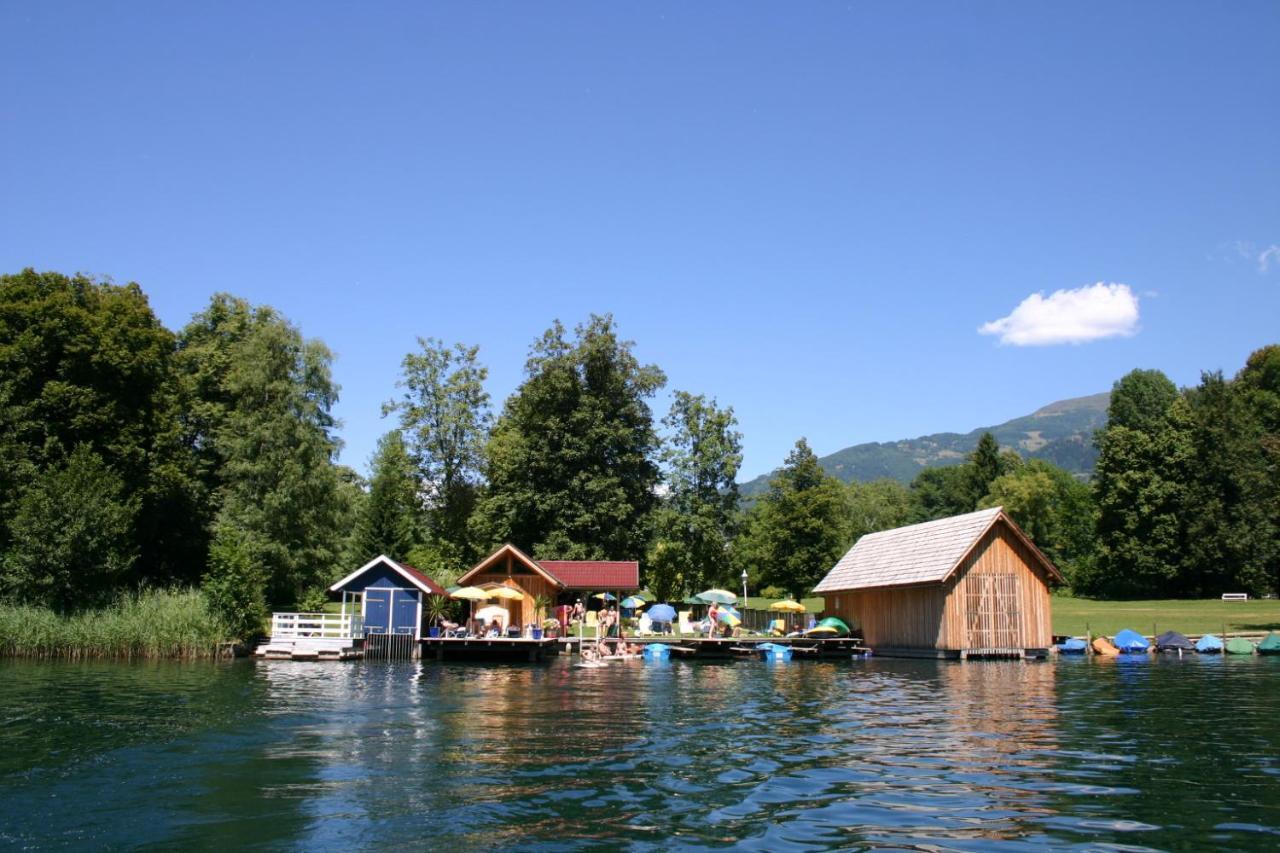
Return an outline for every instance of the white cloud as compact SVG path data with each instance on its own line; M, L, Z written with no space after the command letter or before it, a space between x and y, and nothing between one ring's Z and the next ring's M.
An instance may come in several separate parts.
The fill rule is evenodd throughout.
M1111 337L1135 335L1138 329L1139 311L1138 298L1126 284L1098 283L1070 290L1059 290L1046 297L1041 293L1030 294L1008 316L983 324L978 331L982 334L999 336L1000 343L1018 346L1034 346L1086 342ZM1280 263L1280 251L1276 260Z
M1259 273L1268 273L1273 263L1280 269L1280 245L1273 244L1261 252L1257 258Z

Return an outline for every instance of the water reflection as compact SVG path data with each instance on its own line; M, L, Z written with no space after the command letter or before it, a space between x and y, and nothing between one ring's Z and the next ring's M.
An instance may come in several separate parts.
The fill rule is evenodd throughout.
M7 664L1 672L0 843L235 847L250 843L294 847L400 845L475 849L603 846L654 849L738 846L772 850L890 846L959 849L1051 843L1271 848L1280 824L1280 727L1271 721L1280 661L1190 658L1021 663L901 661L707 664L618 662L601 669L574 669L567 660L547 666L457 666L432 663L362 664L243 663L221 667Z

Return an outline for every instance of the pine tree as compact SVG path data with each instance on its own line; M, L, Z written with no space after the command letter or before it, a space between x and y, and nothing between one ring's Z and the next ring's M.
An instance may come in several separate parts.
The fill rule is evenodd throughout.
M380 438L372 462L370 488L359 523L359 549L364 561L383 553L396 561L406 561L418 542L421 523L415 473L400 432L394 429Z

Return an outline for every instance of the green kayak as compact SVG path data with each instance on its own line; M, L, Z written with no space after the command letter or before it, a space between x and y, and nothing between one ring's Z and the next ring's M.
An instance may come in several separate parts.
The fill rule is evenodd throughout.
M1259 654L1280 654L1280 633L1272 632L1263 640L1258 645L1257 650Z
M1254 646L1252 642L1243 638L1237 637L1228 640L1225 645L1225 651L1229 654L1252 655L1254 652Z

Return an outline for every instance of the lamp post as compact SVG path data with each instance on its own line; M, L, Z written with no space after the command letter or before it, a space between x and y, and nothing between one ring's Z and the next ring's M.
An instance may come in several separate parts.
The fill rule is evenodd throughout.
M748 573L746 569L744 568L741 575L743 590L743 597L742 606L745 616L745 610L747 606L747 591Z

